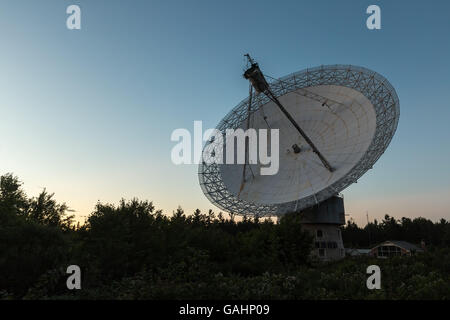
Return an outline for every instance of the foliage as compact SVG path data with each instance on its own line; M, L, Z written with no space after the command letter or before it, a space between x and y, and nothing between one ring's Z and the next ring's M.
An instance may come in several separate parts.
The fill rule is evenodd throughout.
M398 257L382 260L374 258L347 259L314 267L304 265L291 272L277 273L266 272L260 275L244 276L233 274L211 273L202 253L198 252L186 261L171 265L159 272L144 271L99 287L82 291L77 298L88 299L249 299L306 299L310 300L359 299L450 299L450 280L449 269L445 269L450 261L450 250L443 249L412 257ZM379 265L382 271L381 290L368 290L366 286L366 267L373 264ZM437 258L446 260L445 265L435 268L432 261Z
M361 228L355 224L353 220L347 221L347 225L342 228L342 235L346 247L362 247L369 248L378 243L388 240L402 240L417 244L424 241L426 245L446 247L450 247L450 222L442 218L437 224L427 219L421 217L413 219L403 217L399 220L386 214L385 217L380 223L376 220Z
M450 251L448 247L448 222L433 223L423 218L411 220L405 218L399 221L387 216L381 224L375 223L363 229L351 222L343 229L344 241L364 247L368 230L374 240L403 239L415 242L425 239L431 246L425 254L408 258L404 257L382 260L371 258L354 259L348 258L338 262L317 265L310 257L312 237L302 230L298 214L287 215L278 221L243 218L239 221L224 218L222 213L216 214L210 210L206 215L198 210L189 216L179 207L171 216L165 215L150 202L136 199L120 201L119 205L97 203L85 225L75 228L66 204L58 204L45 189L35 198L28 198L16 177L8 173L0 178L0 299L267 299L450 299ZM369 291L366 287L366 267L371 264L378 264L382 270L382 290ZM74 263L82 268L82 290L69 291L66 287L66 267ZM436 233L427 238L429 232Z

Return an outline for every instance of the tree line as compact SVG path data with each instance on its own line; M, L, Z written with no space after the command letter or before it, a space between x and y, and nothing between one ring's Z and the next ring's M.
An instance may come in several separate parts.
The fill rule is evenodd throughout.
M352 220L347 221L346 225L342 230L342 235L345 247L369 248L381 242L388 240L400 240L407 241L414 244L420 244L423 242L425 246L450 247L450 222L443 219L435 223L425 218L421 217L412 219L404 217L400 219L396 219L386 214L384 218L380 223L376 219L372 222L369 222L366 226L360 227Z
M262 298L279 299L283 298L334 297L339 289L321 289L329 277L323 278L324 272L321 268L331 268L318 264L311 256L312 238L309 233L302 231L298 214L287 214L278 221L243 218L238 221L210 211L205 214L197 210L192 214L186 214L181 207L168 216L155 208L152 202L135 199L120 201L118 205L98 203L83 225L74 223L73 213L66 204L56 203L54 195L44 190L36 197L28 197L23 190L21 182L12 173L0 177L0 299L100 299L104 298L143 299ZM412 230L419 226L420 239L431 230L420 228L426 226L446 237L448 230L448 222L420 224L422 220L412 221L412 227L389 218L376 226L380 229L371 229L372 239L391 238L405 234L417 237ZM450 252L439 251L440 259L428 259L421 268L437 270L433 276L439 280L431 290L442 295L448 275L440 269L442 265L450 264ZM351 222L343 228L344 241L357 245L365 245L366 230ZM346 261L346 266L328 270L336 276L335 282L350 270L359 270L358 276L352 276L354 284L348 284L349 288L356 286L356 282L365 277L365 270L360 262ZM82 271L82 290L69 291L66 286L66 268L70 265L79 265ZM440 241L433 234L429 243L448 246L448 242ZM351 290L347 289L346 295L351 296Z

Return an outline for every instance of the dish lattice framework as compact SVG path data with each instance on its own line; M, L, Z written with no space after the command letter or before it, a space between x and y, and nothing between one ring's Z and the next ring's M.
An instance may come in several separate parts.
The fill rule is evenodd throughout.
M279 216L289 212L293 212L310 207L339 193L351 184L356 182L367 170L371 169L374 164L384 152L392 139L397 127L400 113L399 100L395 90L387 80L379 74L366 68L349 65L330 65L307 69L286 76L269 84L272 91L277 97L281 96L301 88L306 88L321 85L336 85L348 87L356 90L363 94L373 105L376 116L376 130L370 146L355 166L342 178L315 194L304 198L279 204L260 204L239 199L234 194L230 193L222 180L219 165L214 163L208 164L203 161L200 163L198 172L200 185L207 198L218 207L230 213L241 215L251 215L260 217L269 216ZM250 116L262 106L271 101L263 94L252 97L252 105L248 111L249 98L244 99L223 118L216 128L225 135L225 129L236 129ZM203 151L213 148L214 140L208 140L205 145ZM315 100L319 97L314 95Z

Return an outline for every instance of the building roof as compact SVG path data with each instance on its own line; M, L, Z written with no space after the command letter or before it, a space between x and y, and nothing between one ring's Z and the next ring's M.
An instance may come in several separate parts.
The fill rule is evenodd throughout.
M369 254L371 249L362 249L350 248L346 248L346 253L350 255L365 255Z
M394 240L390 240L379 244L372 248L372 249L383 245L394 245L402 248L409 251L423 251L421 248L411 243L404 241Z

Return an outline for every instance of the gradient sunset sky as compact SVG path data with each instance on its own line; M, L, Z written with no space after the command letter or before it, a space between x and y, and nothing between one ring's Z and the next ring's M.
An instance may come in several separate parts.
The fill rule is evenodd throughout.
M204 196L198 184L196 165L177 166L171 163L170 153L175 143L169 140L172 131L178 128L193 130L193 120L202 120L204 128L214 128L225 114L248 94L248 83L242 77L245 53L250 52L268 74L278 77L310 67L325 64L351 64L367 67L385 76L395 88L399 96L401 113L398 129L386 152L369 172L344 192L346 210L357 223L365 224L367 210L371 219L382 218L386 213L398 218L423 216L435 220L450 217L450 4L448 0L424 1L319 1L196 1L135 1L115 0L79 1L47 0L43 1L3 0L0 4L0 174L11 172L18 176L29 194L36 195L45 187L61 202L66 202L81 220L92 211L97 201L116 203L122 198L136 197L152 201L168 215L180 205L189 213L196 208L217 210ZM366 9L371 3L381 6L382 30L372 31L366 28ZM80 5L82 12L82 30L68 30L66 8L72 4Z

